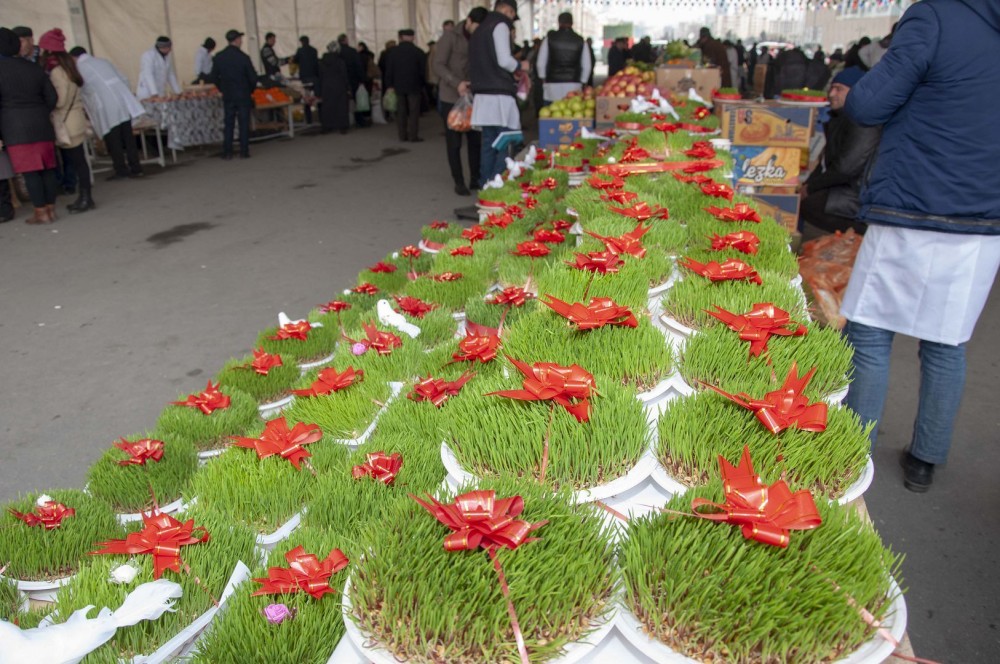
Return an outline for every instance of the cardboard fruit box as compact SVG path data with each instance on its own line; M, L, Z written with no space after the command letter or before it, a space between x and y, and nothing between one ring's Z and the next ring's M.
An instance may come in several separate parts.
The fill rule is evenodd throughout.
M763 186L777 186L794 187L798 185L799 180L802 150L798 148L755 146L733 146L731 152L734 162L733 173L734 186L746 185L758 187Z
M581 128L586 126L589 130L594 128L594 120L590 119L562 118L539 118L539 145L546 150L573 143L579 135Z
M631 102L635 97L620 97L598 96L595 103L595 120L598 126L612 124L618 115L629 110Z
M656 67L656 84L663 96L685 94L693 87L702 98L708 100L712 99L712 91L721 87L721 70L716 67L694 68L667 66Z
M724 104L721 121L722 136L731 140L734 146L760 146L802 148L808 148L815 121L816 108L786 106L774 101L761 103L751 102Z

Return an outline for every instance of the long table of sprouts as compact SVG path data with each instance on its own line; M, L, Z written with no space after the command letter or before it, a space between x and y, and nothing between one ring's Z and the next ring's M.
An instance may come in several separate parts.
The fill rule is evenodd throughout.
M258 335L252 355L230 359L201 390L179 396L146 431L124 433L89 470L86 487L33 493L9 504L0 520L0 661L122 662L625 662L878 662L892 656L906 636L899 556L884 546L863 510L862 495L873 477L866 426L840 403L851 376L851 350L837 332L812 323L786 232L727 184L732 158L711 140L719 121L689 102L675 105L677 117L651 116L630 133L585 136L553 153L532 149L480 194L481 222L470 227L434 220L412 244L393 251L310 312L281 313Z

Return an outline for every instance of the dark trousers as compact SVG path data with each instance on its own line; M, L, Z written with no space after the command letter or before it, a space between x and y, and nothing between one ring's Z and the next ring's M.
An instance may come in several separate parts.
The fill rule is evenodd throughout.
M446 134L446 147L449 166L455 184L464 184L461 151L463 135L467 138L467 148L469 167L469 184L478 188L480 179L481 139L480 132L472 130L465 132L457 132L448 128L447 123L448 114L455 104L438 101L438 111L444 121Z
M64 191L71 191L76 188L78 181L78 174L76 169L74 160L69 153L71 149L61 148L57 148L57 181Z
M419 125L421 101L421 93L417 92L402 94L397 92L398 103L397 114L397 124L400 141L414 140L419 138Z
M234 131L237 120L239 125L239 134L240 154L244 156L249 155L249 121L251 108L249 104L228 102L224 101L224 123L223 156L233 156Z
M319 86L319 80L311 78L301 79L301 80L308 95L316 95L316 90ZM304 119L306 124L312 124L313 119L312 104L307 102L303 98L303 107Z
M41 171L28 172L23 174L25 185L28 190L29 196L34 207L39 208L44 207L55 203L57 194L57 182L55 168Z
M64 159L64 170L67 163L72 166L72 169L76 175L80 190L91 191L91 175L84 148L82 144L73 148L60 148Z
M827 233L842 232L852 228L859 234L863 234L867 228L866 224L860 223L854 219L827 213L825 209L829 194L829 190L819 190L814 193L811 193L800 202L799 219ZM812 229L803 226L800 230L803 234L803 240L807 241L815 238L818 234Z
M141 172L138 150L132 128L131 121L127 120L111 129L103 138L105 145L112 160L116 175L127 176L130 172L134 174ZM126 158L128 166L126 168Z
M9 180L0 180L0 221L8 220L14 216L14 212L12 196L11 185Z

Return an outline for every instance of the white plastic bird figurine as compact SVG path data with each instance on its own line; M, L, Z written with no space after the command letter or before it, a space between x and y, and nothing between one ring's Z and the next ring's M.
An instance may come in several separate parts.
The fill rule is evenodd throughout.
M703 99L697 92L695 88L691 87L688 92L688 100L696 102L702 104L709 107L712 107L712 104Z
M158 619L165 611L174 611L172 601L183 596L180 584L164 579L160 579L139 586L128 595L120 607L114 612L103 607L95 618L87 618L87 614L95 607L88 606L74 612L65 622L24 630L8 622L0 621L0 664L23 664L27 662L44 662L48 664L77 664L87 655L111 639L119 628L134 625L140 621Z
M526 165L530 167L534 165L537 159L537 149L535 145L531 145L528 150L524 162Z
M679 116L669 101L660 94L659 89L654 88L651 98L657 105L661 112L671 115L676 120L680 120Z
M403 315L393 310L390 304L387 300L383 299L377 302L377 314L380 322L397 330L407 335L411 338L417 338L422 330L417 326L409 323Z
M644 96L639 95L630 101L630 111L636 113L645 113L657 106L646 100Z
M519 178L523 173L520 163L509 157L504 160L509 173L508 180L513 180Z
M498 189L503 187L503 179L501 175L497 174L494 178L484 183L482 189L491 189L496 188Z
M284 312L279 312L278 319L279 323L279 327L283 327L290 324L303 322L304 319L299 319L293 320L288 317ZM313 327L323 327L322 323L314 322L316 323L311 322L310 325ZM345 291L345 294L349 292L350 291Z

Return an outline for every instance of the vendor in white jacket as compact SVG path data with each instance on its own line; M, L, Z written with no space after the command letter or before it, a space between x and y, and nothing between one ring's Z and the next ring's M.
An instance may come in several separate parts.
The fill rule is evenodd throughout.
M172 47L172 43L168 36L159 36L156 41L154 47L142 54L139 77L136 96L141 100L156 96L165 96L168 92L168 86L176 94L180 94L182 90L179 84L170 54Z

